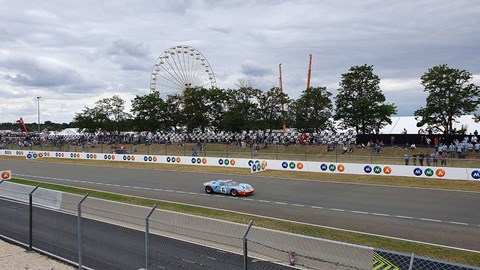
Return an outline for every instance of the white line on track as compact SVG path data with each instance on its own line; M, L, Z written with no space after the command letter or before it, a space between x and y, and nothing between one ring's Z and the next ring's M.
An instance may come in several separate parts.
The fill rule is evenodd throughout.
M407 216L401 216L398 215L394 216L394 217L406 219L413 219L413 217Z
M447 223L449 223L459 225L464 225L468 226L469 224L468 223L456 222L451 221Z
M442 220L431 219L425 218L421 218L419 219L425 221L438 222L442 222Z
M275 204L283 205L287 205L287 203L281 202L275 202Z
M327 210L342 212L345 212L345 210L341 209L331 208Z
M305 205L301 204L291 204L294 206L301 207L305 207Z
M358 211L352 211L350 212L360 214L364 214L368 215L369 213L368 212Z
M372 215L381 216L387 216L387 217L391 215L379 213L372 213Z
M314 206L310 206L310 208L319 209L324 209L324 207Z

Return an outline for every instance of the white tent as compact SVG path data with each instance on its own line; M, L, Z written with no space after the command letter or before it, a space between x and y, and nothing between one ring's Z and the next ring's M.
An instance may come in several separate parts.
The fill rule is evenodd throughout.
M72 135L79 135L81 134L77 128L67 128L61 131L56 133L55 135L71 136Z
M386 126L380 130L380 134L401 134L405 128L407 130L407 134L418 134L420 128L426 131L427 125L421 127L416 127L417 121L414 116L402 116L398 117L392 117L392 124ZM473 119L474 115L463 115L456 120L453 124L453 128L457 130L461 130L463 125L463 127L467 128L466 134L474 133L475 129L476 130L480 131L480 122L476 124ZM436 133L441 133L440 131Z

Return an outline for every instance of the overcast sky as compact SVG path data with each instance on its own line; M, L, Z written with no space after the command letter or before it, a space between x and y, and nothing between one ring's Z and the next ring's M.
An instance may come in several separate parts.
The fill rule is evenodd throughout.
M40 96L41 121L68 122L85 107L93 107L96 100L119 94L127 103L127 108L135 96L149 93L150 74L156 59L167 49L176 45L189 45L200 51L210 63L220 88L236 88L239 79L252 79L256 88L266 91L278 85L278 65L282 62L283 89L292 98L297 98L306 87L309 53L313 54L312 75L312 86L324 86L335 95L343 73L353 66L366 64L374 66L374 71L381 79L381 88L388 102L396 104L399 116L412 115L415 110L425 105L425 95L419 79L429 68L443 63L455 68L464 69L474 74L474 83L480 85L480 1L444 0L429 1L367 0L322 1L242 0L223 1L219 0L194 1L184 0L160 1L92 1L54 1L0 0L0 122L13 122L22 117L28 123L37 122L37 97Z

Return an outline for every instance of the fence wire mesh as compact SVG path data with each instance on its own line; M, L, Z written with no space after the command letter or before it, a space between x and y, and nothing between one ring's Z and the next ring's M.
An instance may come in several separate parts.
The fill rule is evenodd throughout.
M476 267L457 264L406 254L388 251L278 231L252 226L246 235L248 225L222 221L215 219L162 210L154 210L147 221L146 217L153 209L87 197L81 205L80 220L78 214L78 204L84 197L38 188L33 194L32 222L33 246L76 262L81 251L84 266L94 269L248 269L260 270L281 269L324 269L427 270L480 270ZM3 234L23 243L29 243L29 214L28 195L34 187L9 183L0 183L0 197L10 199L0 199L0 224Z
M67 205L76 206L75 202L62 201L63 193L46 189L39 188L33 193L32 226L32 244L37 248L59 256L68 260L73 261L77 261L77 218L76 213L59 212L62 204Z

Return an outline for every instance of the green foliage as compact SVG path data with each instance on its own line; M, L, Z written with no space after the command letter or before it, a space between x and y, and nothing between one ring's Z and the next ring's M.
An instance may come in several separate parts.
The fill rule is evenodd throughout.
M83 129L90 133L94 133L100 130L108 131L111 132L124 130L127 121L130 117L130 115L124 112L124 107L125 101L115 94L112 98L105 98L100 100L95 103L95 107L91 108L86 107L81 113L76 113L73 125L78 128Z
M457 117L476 111L480 103L480 88L474 84L470 82L472 78L472 74L466 71L448 67L447 65L440 65L429 69L421 78L421 83L424 87L424 92L428 93L425 107L415 111L414 115L418 117L419 121L417 126L423 126L425 123L434 128L438 128L444 131L444 133L450 133L452 130L453 123Z
M333 129L332 114L333 106L330 98L332 94L326 90L326 87L311 87L303 91L301 96L295 101L293 103L291 107L291 111L294 121L294 128L303 129L310 131L330 130Z
M396 105L385 103L386 100L380 88L380 78L373 73L373 66L364 65L351 67L348 72L342 75L342 80L340 83L339 93L336 97L336 111L335 120L341 120L341 128L354 128L359 133L366 134L374 131L378 132L383 127L387 124L391 124L391 115L396 114Z
M152 93L142 96L137 95L132 102L132 107L131 111L134 117L133 127L132 129L136 131L149 131L153 132L165 128L165 122L161 121L164 117L166 109L166 104L164 100L156 93Z
M259 128L264 130L269 129L282 129L284 117L282 110L282 105L288 105L289 101L288 95L280 91L280 88L276 87L266 92L261 92L258 98L258 107L259 115L258 113Z
M230 89L226 91L227 101L227 109L222 118L221 126L223 130L237 132L244 130L250 130L259 128L260 121L258 117L259 113L258 100L261 94L260 90L249 87L242 87L241 89L235 90Z

